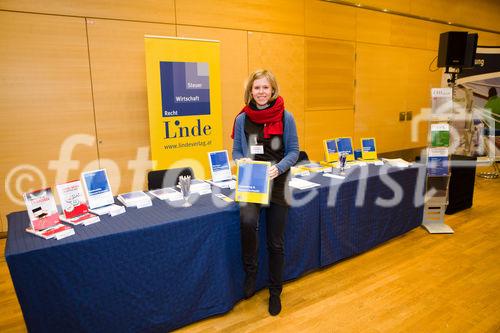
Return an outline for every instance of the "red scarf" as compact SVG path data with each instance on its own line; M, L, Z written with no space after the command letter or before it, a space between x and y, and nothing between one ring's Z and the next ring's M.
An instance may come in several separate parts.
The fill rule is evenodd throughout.
M260 110L256 110L247 104L237 116L242 113L246 114L252 122L259 124L264 124L264 138L270 138L270 135L283 135L283 127L284 102L283 97L279 96L273 105L265 109ZM231 137L234 140L234 130L236 118L235 119L232 132Z

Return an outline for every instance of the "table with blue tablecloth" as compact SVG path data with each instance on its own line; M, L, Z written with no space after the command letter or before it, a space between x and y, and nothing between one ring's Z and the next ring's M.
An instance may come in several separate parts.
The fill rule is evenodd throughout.
M128 208L126 213L115 217L103 216L101 222L88 226L75 226L76 235L60 240L44 240L24 231L29 222L26 211L8 214L9 229L5 254L15 289L29 332L164 332L210 316L227 312L243 297L244 272L242 267L238 207L236 203L227 203L212 195L192 197L193 206L189 208L153 199L153 206L140 209ZM308 178L322 186L308 190L294 190L292 196L298 205L291 208L285 234L285 280L295 279L308 272L362 252L380 243L414 228L421 223L423 208L414 197L419 185L421 167L387 169L371 165L367 167L353 167L348 170L346 179L333 179L317 174ZM264 240L259 245L259 269L257 288L265 288L267 281L267 255ZM390 200L396 191L391 189L391 179L403 192L402 200L392 207L383 207L375 203L376 199ZM356 194L359 188L367 185L364 205L356 205ZM259 239L265 240L265 227L259 227ZM263 211L260 223L266 223Z

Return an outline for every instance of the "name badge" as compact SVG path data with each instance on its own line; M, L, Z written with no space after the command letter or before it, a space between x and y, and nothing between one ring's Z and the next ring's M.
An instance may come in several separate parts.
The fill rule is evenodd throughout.
M250 147L250 151L252 155L259 154L264 154L264 150L263 145L251 145Z

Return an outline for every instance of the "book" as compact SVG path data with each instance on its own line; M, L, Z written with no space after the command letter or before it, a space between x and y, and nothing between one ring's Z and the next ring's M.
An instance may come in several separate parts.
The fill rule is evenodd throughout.
M323 139L323 144L325 159L326 162L334 162L338 160L338 151L337 144L335 139L325 139L324 141Z
M377 155L375 138L361 138L361 156L363 160L373 160L377 159Z
M207 182L214 186L221 188L225 188L234 189L236 185L236 181L232 179L230 180L215 182L211 180L207 180Z
M158 189L157 189L149 191L150 194L157 198L161 200L175 201L182 200L183 198L182 193L178 191L171 187L166 188Z
M32 234L45 239L50 239L55 238L58 240L62 239L75 234L75 232L73 228L69 226L61 224L57 224L53 226L42 230L36 230L31 227L26 228L25 231Z
M93 209L90 209L90 212L99 216L108 214L111 216L115 216L126 212L125 207L120 205L112 204L113 205L109 205Z
M331 166L325 165L320 164L320 163L311 162L309 163L303 164L298 166L298 168L311 172L321 172L331 170Z
M228 197L221 193L216 193L215 196L220 199L226 202L233 202L234 200L229 197Z
M410 162L405 161L404 159L398 158L394 159L382 158L382 161L386 164L397 167L403 168L411 166L412 163Z
M346 154L346 161L353 161L354 159L354 152L352 143L352 139L349 137L340 137L336 139L336 140L338 151L339 154L343 153Z
M56 225L60 223L59 215L54 197L51 188L44 189L28 192L23 194L23 198L26 206L30 221L31 228L35 231L43 230Z
M448 148L429 148L428 154L427 165L428 176L446 176L449 174L448 155Z
M231 168L229 163L228 154L227 150L222 150L220 151L208 152L209 161L212 180L214 183L228 181L232 180Z
M136 207L140 208L150 206L152 205L151 198L143 192L141 191L135 191L131 192L125 193L118 195L117 199L127 207Z
M269 204L269 198L270 184L269 169L271 166L271 162L255 161L245 161L243 162L238 162L237 167L237 177L235 201L244 202L248 202L264 204Z
M450 135L449 128L449 124L445 123L440 123L438 124L431 124L431 147L448 147L449 145Z
M212 193L210 184L209 183L202 180L197 179L193 179L191 180L190 189L190 193L196 193L202 195ZM181 186L177 185L178 189L179 188Z
M88 205L91 210L114 204L114 199L105 168L100 170L96 170L82 173L83 186L88 200Z
M67 219L71 219L88 212L88 207L84 196L82 187L81 182L77 180L57 185L56 187L59 197L63 214Z
M87 226L95 223L100 222L100 220L99 216L97 216L91 213L87 212L87 213L82 214L73 218L68 218L63 215L60 216L60 220L67 223L74 225L83 225Z
M453 105L452 98L453 94L452 92L452 88L431 88L432 104L432 115L448 115L452 113L453 109Z

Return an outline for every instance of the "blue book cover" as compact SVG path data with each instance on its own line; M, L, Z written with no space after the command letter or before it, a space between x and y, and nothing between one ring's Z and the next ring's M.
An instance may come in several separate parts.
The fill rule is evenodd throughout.
M348 155L354 154L353 153L352 142L351 138L338 138L337 140L338 152L341 153L345 153Z
M160 66L161 92L162 100L162 117L190 116L195 115L210 115L210 109L209 69L208 63L200 62L167 62L161 61Z
M236 201L245 202L249 202L267 204L269 203L269 186L270 180L268 171L271 164L268 162L253 161L251 162L245 162L238 164L237 173L236 196L235 194Z
M213 172L214 171L222 171L230 169L228 158L226 151L218 151L220 152L216 152L210 153L210 160Z
M89 196L93 196L105 193L111 191L108 179L105 170L96 170L98 171L84 173L83 175L84 179L84 183L86 187Z
M376 151L375 147L375 143L374 139L363 139L362 142L362 148L364 152L374 152Z
M430 149L427 163L428 176L446 176L449 174L448 157L448 149L444 148L440 148L438 149L434 148Z
M335 141L333 140L328 140L326 143L328 154L332 154L337 153L337 146Z

